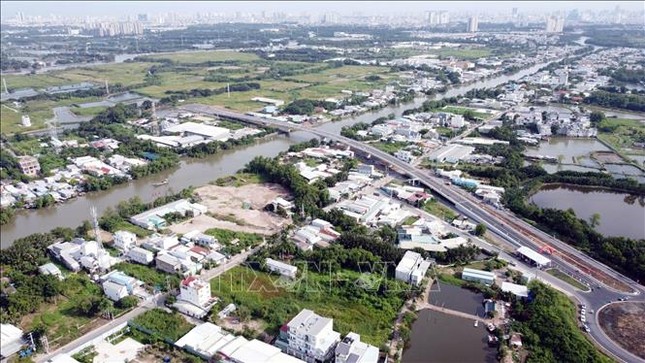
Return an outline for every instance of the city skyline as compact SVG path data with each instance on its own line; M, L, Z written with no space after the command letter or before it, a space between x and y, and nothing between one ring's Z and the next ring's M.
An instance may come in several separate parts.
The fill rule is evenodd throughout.
M619 6L621 10L631 11L643 10L641 1L602 2L595 1L585 2L571 1L567 2L551 1L513 2L498 1L476 2L471 1L455 2L438 1L434 2L370 2L369 7L365 7L366 2L358 1L343 2L343 8L338 8L338 2L326 1L289 2L281 1L268 2L248 1L242 2L220 1L205 2L194 1L178 3L174 2L156 2L138 1L134 2L112 1L85 1L81 2L71 1L36 1L32 2L2 1L1 7L3 19L13 18L18 11L27 16L102 16L119 17L134 16L138 13L147 13L151 14L169 12L181 14L193 14L203 12L219 12L228 13L233 12L256 13L264 12L317 13L333 12L343 15L361 14L366 15L402 14L423 11L432 11L443 10L451 12L490 13L511 12L512 8L517 8L521 12L535 12L550 13L575 9L595 11L612 10ZM119 5L127 3L127 12Z

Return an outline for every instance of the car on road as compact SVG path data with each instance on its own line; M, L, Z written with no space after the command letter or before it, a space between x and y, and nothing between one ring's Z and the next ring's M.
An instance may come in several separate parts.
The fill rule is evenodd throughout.
M580 318L581 322L585 323L586 321L586 317L583 315L581 315Z
M590 331L590 329L588 325L586 324L584 324L583 328L585 332L589 333Z

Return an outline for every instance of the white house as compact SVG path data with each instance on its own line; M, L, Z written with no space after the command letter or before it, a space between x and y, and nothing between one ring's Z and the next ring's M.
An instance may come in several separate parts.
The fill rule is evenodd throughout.
M147 250L140 247L136 247L128 250L127 257L132 261L141 264L145 265L149 265L154 259L154 254L150 251Z
M181 282L179 299L190 303L196 306L201 307L207 306L211 299L211 289L210 284L194 276L189 276Z
M399 280L418 285L420 284L428 269L431 263L429 260L425 260L419 253L412 251L406 251L404 256L397 266L395 272L395 278Z
M412 162L415 158L413 154L409 151L405 150L399 150L393 155L398 159L408 163Z
M297 267L269 258L267 258L265 262L268 269L272 271L288 277L295 278L297 273Z
M127 231L116 231L113 236L114 242L114 247L115 247L123 251L128 251L134 247L135 247L137 242L137 238L135 234L131 232Z
M41 274L46 275L51 275L55 276L62 281L63 277L61 270L54 264L50 262L39 267L38 269Z
M108 280L103 283L102 286L105 294L110 300L114 301L118 301L124 297L129 295L127 287L124 285Z
M0 355L2 358L6 358L18 352L22 347L26 343L23 340L23 331L17 327L13 325L9 324L0 324Z
M340 343L338 343L335 349L335 363L377 363L379 358L379 349L372 345L360 341L360 335L356 333L350 332L343 339Z
M333 330L333 319L322 317L307 309L304 309L280 330L280 337L276 343L285 353L304 360L308 362L322 361L326 361L332 358L336 344L340 341L340 334Z

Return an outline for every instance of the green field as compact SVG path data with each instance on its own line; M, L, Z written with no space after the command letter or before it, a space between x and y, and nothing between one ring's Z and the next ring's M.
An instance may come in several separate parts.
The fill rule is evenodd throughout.
M369 145L371 145L382 151L392 154L396 153L399 150L409 145L409 143L403 142L376 142Z
M387 341L394 319L404 300L394 294L388 297L379 296L373 291L368 291L351 282L359 278L360 274L352 271L345 270L339 275L320 274L308 271L302 271L305 277L301 282L289 286L280 284L278 276L256 271L246 267L236 267L211 282L212 294L221 298L223 303L236 302L238 309L248 309L253 317L267 322L271 331L276 332L281 325L289 321L303 308L311 309L320 315L334 319L334 329L344 335L351 331L359 333L362 340L378 347ZM399 284L397 283L388 279L388 283Z
M603 119L598 126L599 133L598 138L609 144L623 154L628 152L629 153L637 155L645 155L645 151L641 149L634 149L632 145L636 142L645 142L645 123L641 121L633 119L611 118Z
M154 63L142 63L123 63L86 67L72 68L33 75L6 75L5 78L9 89L32 88L39 89L52 86L56 86L84 82L92 82L103 84L106 79L112 84L120 83L127 86L143 82L145 73Z
M550 269L546 270L547 273L567 283L580 290L585 291L589 291L589 288L585 285L581 283L573 278L557 269L553 268L555 269Z
M86 98L70 98L57 101L49 100L37 100L27 102L27 106L20 109L14 108L13 105L3 104L1 110L0 126L2 133L9 134L17 132L30 131L45 128L45 122L54 118L53 107L69 106L76 103L100 101L98 97L88 97ZM27 129L21 125L21 114L26 114L30 116L32 126ZM19 111L18 113L6 108L9 107ZM90 112L98 111L95 109Z
M103 294L100 285L93 282L85 275L75 274L70 274L63 283L63 288L62 297L58 297L56 301L42 305L38 312L24 317L20 325L25 331L29 331L39 327L44 327L51 346L59 346L71 341L95 327L97 323L101 323L102 319L95 317L91 318L79 312L79 306L90 297L100 296ZM116 316L119 312L118 309L112 310Z
M434 199L427 202L423 207L424 210L429 213L449 222L453 220L458 216L457 213L448 207Z
M148 56L146 58L159 59L169 59L176 63L189 64L197 64L211 61L214 62L237 61L244 62L260 60L258 56L252 53L246 53L231 51L193 51L195 52L175 53L161 53Z
M446 106L438 110L458 115L464 115L467 111L471 111L473 116L480 119L484 120L489 118L493 115L492 114L481 112L477 112L474 110L470 108L454 106Z
M487 57L491 55L491 50L486 48L451 48L446 47L436 50L431 50L430 52L438 55L444 57L454 57L459 59L468 60L476 59L484 57Z

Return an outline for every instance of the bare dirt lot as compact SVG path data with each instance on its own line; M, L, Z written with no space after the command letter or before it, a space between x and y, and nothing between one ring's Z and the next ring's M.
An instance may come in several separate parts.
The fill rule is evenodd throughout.
M607 307L599 312L599 319L601 327L606 334L615 342L639 357L645 359L645 346L642 341L645 341L645 329L642 328L645 326L645 303L641 302L625 302L613 304Z
M593 157L597 160L602 163L621 163L624 161L623 160L620 156L613 152L597 151L592 154Z
M280 186L275 184L247 184L239 187L208 185L196 189L196 193L201 199L200 203L208 208L208 215L201 215L184 222L169 227L174 233L184 233L194 230L204 231L210 228L219 228L242 232L256 233L268 235L278 232L290 220L264 210L265 206L278 196L288 196L288 192Z

